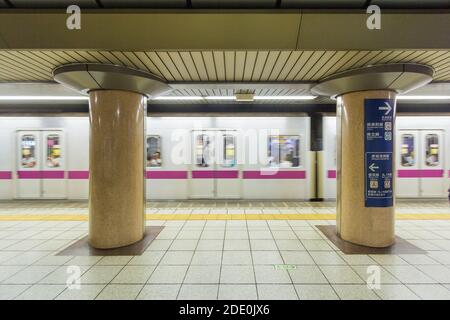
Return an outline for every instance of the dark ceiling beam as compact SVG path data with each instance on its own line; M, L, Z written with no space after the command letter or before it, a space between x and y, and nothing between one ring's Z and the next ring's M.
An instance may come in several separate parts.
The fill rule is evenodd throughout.
M147 108L147 112L149 116L156 114L164 116L204 116L215 115L238 116L251 114L262 116L269 114L273 115L280 114L284 115L301 113L310 114L316 113L335 114L336 108L336 104L276 104L233 103L235 104L148 104ZM55 116L78 115L83 115L88 116L89 111L89 107L87 103L54 104L29 104L0 105L0 116L26 116L33 115L37 116L50 115ZM450 116L450 103L438 104L423 104L397 103L397 115L425 115L432 116L445 115Z
M67 30L66 25L67 15L64 10L27 10L5 9L0 11L0 49L43 49L78 50L76 49L139 51L166 50L363 50L397 50L406 49L437 50L450 48L450 10L382 10L382 30L370 30L366 28L367 15L364 10L224 10L126 10L88 9L82 10L81 30Z

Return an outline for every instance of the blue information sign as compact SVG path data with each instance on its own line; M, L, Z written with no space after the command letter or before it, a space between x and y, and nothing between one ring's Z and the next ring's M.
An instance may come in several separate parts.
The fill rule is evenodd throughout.
M365 207L388 207L393 206L393 142L393 128L395 113L395 101L390 99L365 99L364 105L365 119Z

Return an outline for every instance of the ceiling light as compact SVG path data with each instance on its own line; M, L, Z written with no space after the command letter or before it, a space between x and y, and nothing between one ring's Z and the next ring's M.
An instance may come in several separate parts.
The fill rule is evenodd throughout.
M200 100L204 98L200 96L161 96L153 98L153 100Z
M0 96L0 100L9 101L15 100L28 101L32 100L35 101L42 100L46 101L51 100L87 100L90 98L86 96Z
M206 98L204 99L211 100L234 100L237 98L234 96L207 96L203 98Z
M397 96L398 101L399 100L450 100L450 96L440 95L429 96L423 95L407 95L409 96L404 95L401 95Z
M304 95L306 96L254 96L254 99L257 100L311 100L316 98L316 96L308 96Z

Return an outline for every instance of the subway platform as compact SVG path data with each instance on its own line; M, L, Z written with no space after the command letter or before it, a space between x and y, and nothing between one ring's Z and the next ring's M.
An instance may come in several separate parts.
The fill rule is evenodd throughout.
M160 299L167 300L202 299L264 300L281 299L372 299L450 299L450 206L446 200L398 200L396 210L396 235L421 250L421 253L345 254L319 230L318 226L330 226L336 223L335 202L261 201L159 201L146 202L146 225L164 227L141 255L122 255L108 256L90 255L76 256L59 254L65 249L86 236L88 229L88 204L84 201L0 201L0 299ZM368 278L374 267L380 273L379 287L370 287ZM67 286L73 268L81 275L79 286Z

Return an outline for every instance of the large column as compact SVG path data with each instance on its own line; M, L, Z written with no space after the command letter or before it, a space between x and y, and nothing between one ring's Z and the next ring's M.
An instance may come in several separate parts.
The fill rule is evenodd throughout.
M161 79L147 72L114 65L88 64L75 64L58 67L53 73L55 80L80 92L89 94L90 114L90 156L89 207L89 242L91 246L101 249L117 248L135 243L143 238L145 227L145 177L144 144L146 113L146 96L154 96L170 90L169 86Z
M92 246L98 248L113 248L128 245L142 239L145 225L145 192L144 137L144 125L146 110L146 98L141 94L127 91L115 90L94 90L89 92L90 102L90 139L89 168L90 172L89 191L89 241Z
M420 87L432 80L433 70L427 66L414 64L392 64L365 67L344 72L325 78L311 90L316 94L331 96L337 98L337 233L344 240L360 245L375 247L387 247L395 242L395 170L394 151L396 95Z
M393 137L395 117L395 91L374 90L345 93L337 99L337 151L337 231L341 238L351 242L372 247L385 247L393 244L395 237L394 227L395 223L394 201L393 196L394 176ZM389 135L387 141L384 136L373 138L381 141L381 150L371 149L373 153L365 154L368 149L366 135L372 132L365 132L368 124L373 122L380 123L383 128L374 125L374 133L383 131ZM374 154L379 155L387 155L388 159L373 161L367 158ZM377 121L368 121L367 116L368 112L379 114ZM376 206L369 204L368 192L372 191L379 193L372 196ZM385 101L389 101L390 110L385 110ZM376 101L380 104L367 105L367 101ZM390 130L384 129L385 123L389 124ZM386 120L382 119L387 111ZM368 173L375 176L367 177ZM382 108L380 113L378 108Z

